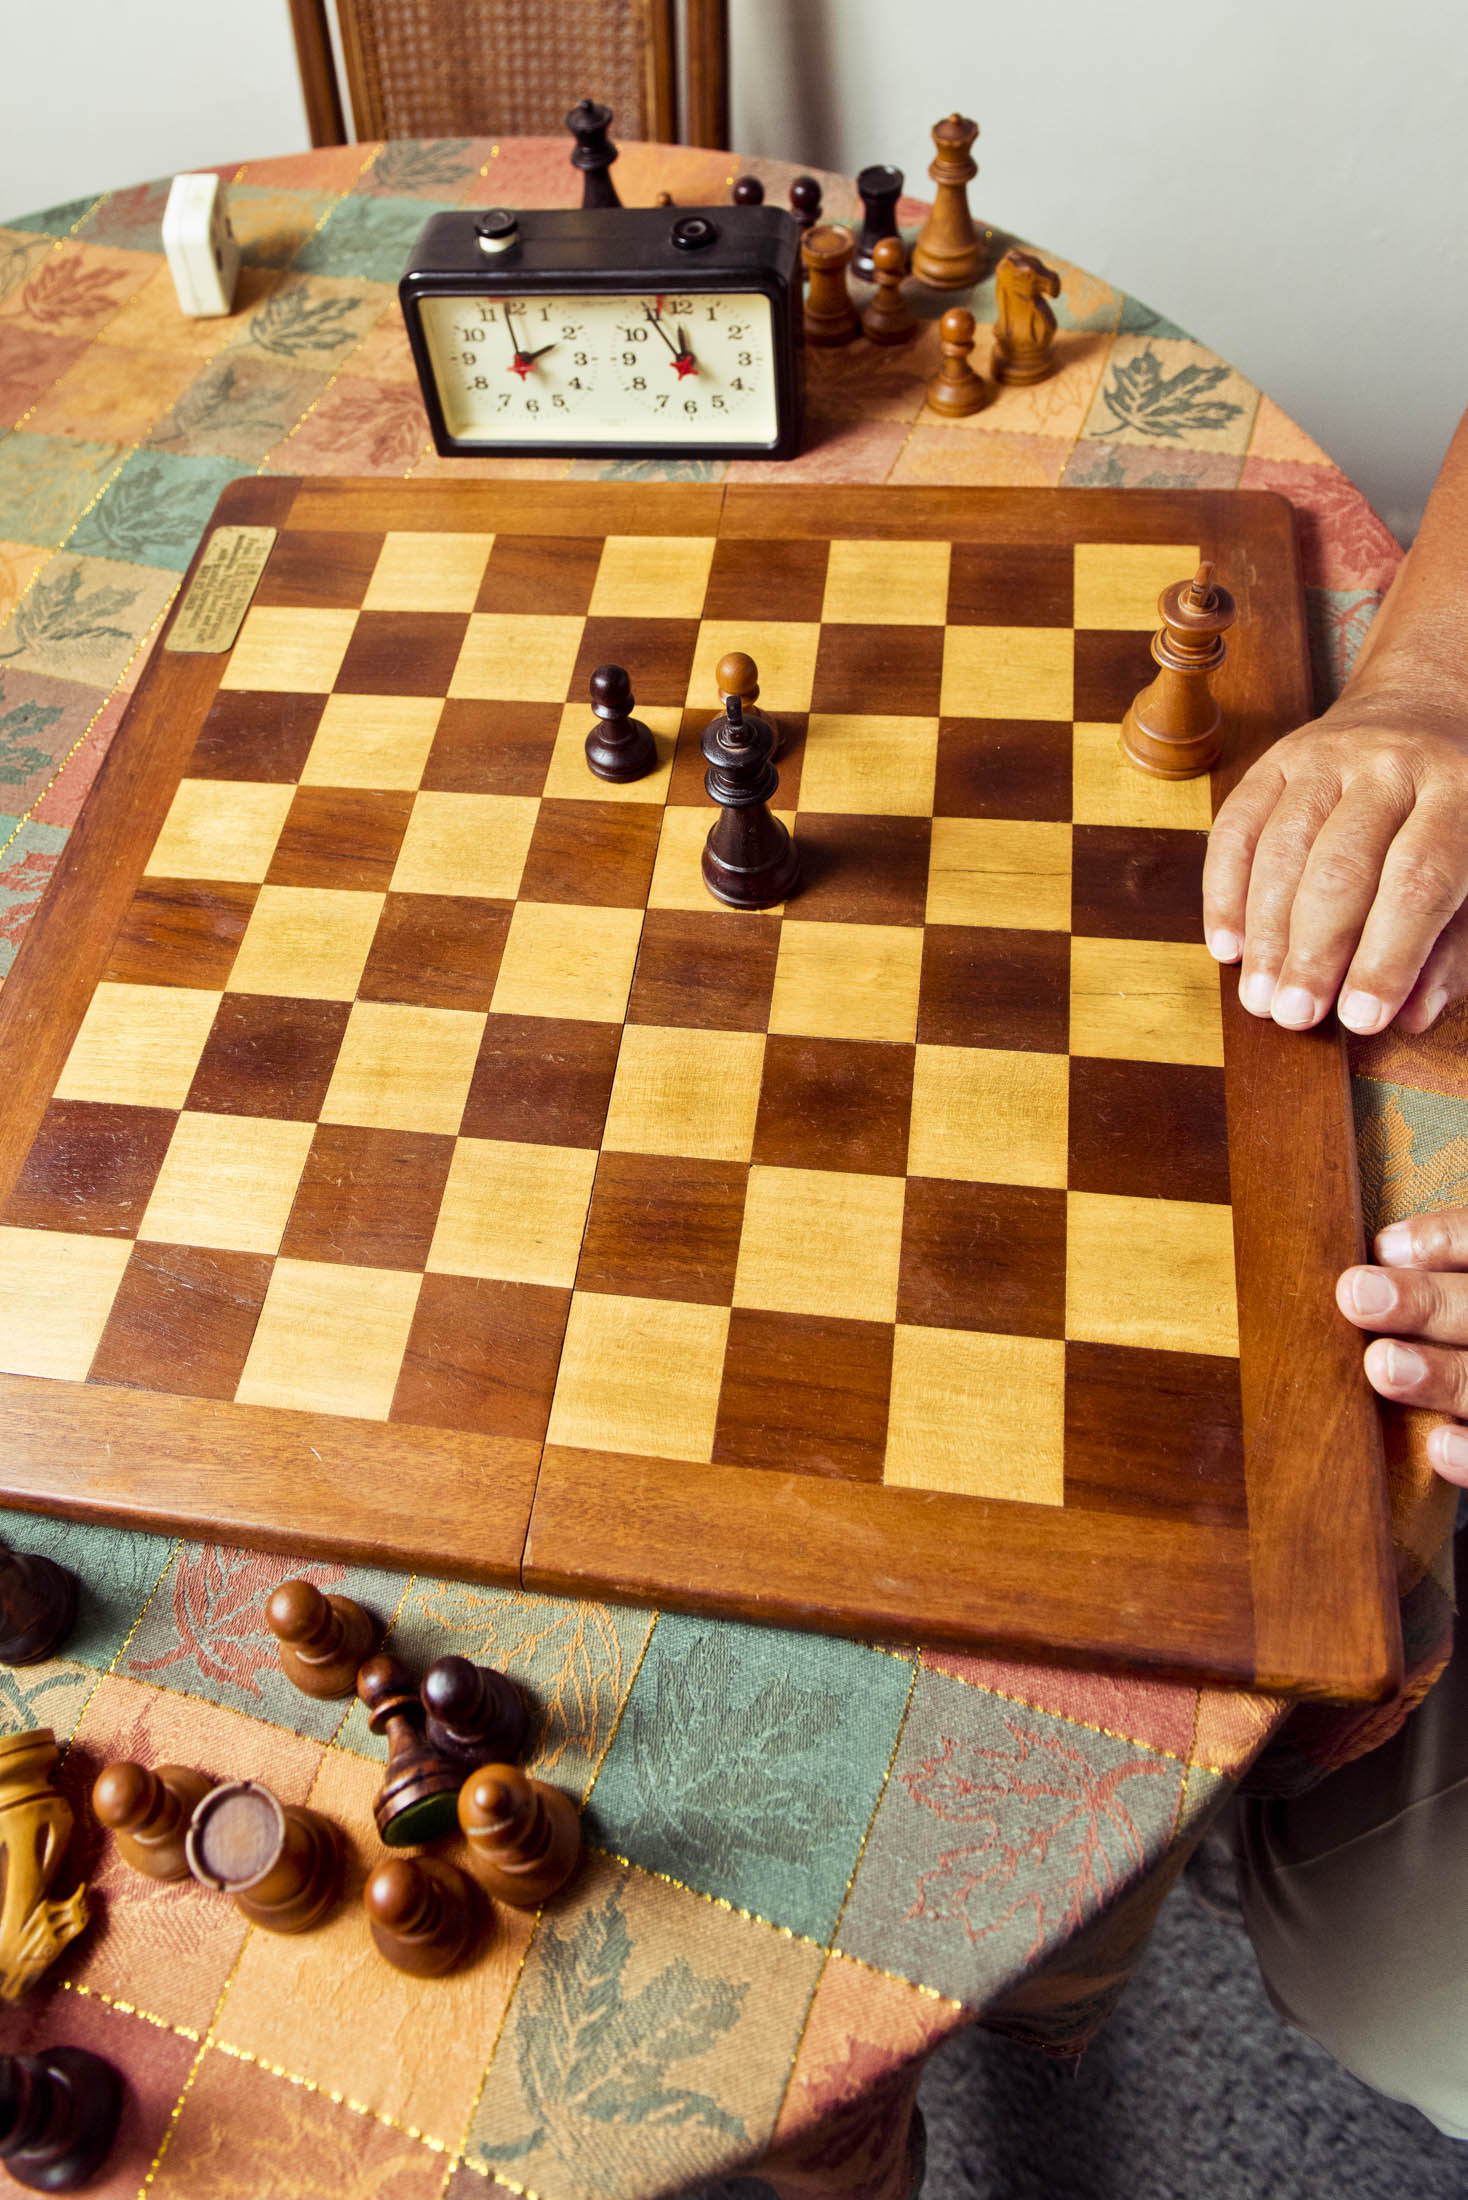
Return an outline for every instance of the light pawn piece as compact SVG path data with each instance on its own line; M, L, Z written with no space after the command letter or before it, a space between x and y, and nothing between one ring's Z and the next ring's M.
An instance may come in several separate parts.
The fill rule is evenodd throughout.
M581 1845L580 1816L575 1804L563 1791L532 1778L511 1765L482 1767L465 1782L458 1801L458 1822L466 1840L468 1867L491 1897L519 1909L537 1909L565 1885L579 1860Z
M889 236L878 240L873 252L876 292L862 316L862 333L872 342L885 347L913 342L918 332L917 320L902 293L902 283L906 268L906 253L899 237Z
M113 2145L125 2092L119 2071L105 2059L77 2046L56 2046L33 2054L0 2054L0 2161L9 2178L24 2188L51 2193L70 2193L92 2183Z
M1231 593L1213 581L1212 563L1204 561L1191 581L1182 580L1161 591L1158 608L1163 625L1151 643L1151 655L1160 668L1155 679L1135 697L1122 722L1121 746L1132 763L1155 776L1177 780L1201 776L1217 762L1222 748L1222 711L1210 688L1210 678L1223 665L1227 647L1223 637L1234 622L1237 610Z
M937 153L927 172L937 187L933 207L914 244L911 264L914 277L934 288L965 289L976 283L984 273L985 252L968 207L966 187L979 171L970 151L978 132L978 123L955 112L935 125L931 132Z
M821 348L840 346L852 341L861 333L861 322L847 288L846 272L855 251L854 240L850 231L834 225L812 227L802 239L802 254L809 281L804 311L804 338L806 345Z
M352 1695L358 1670L376 1647L380 1631L374 1618L355 1600L336 1594L325 1594L314 1584L301 1578L281 1583L267 1600L266 1621L277 1642L280 1668L295 1687L308 1696L325 1701Z
M625 783L639 779L656 768L658 760L655 738L646 724L631 715L636 702L628 672L615 664L596 667L590 678L591 707L598 722L586 736L584 746L588 768L593 775L609 783Z
M977 329L974 317L966 308L952 308L943 315L940 325L942 360L938 372L927 384L926 397L929 407L948 418L964 417L981 409L990 402L991 391L970 364Z
M993 365L994 380L1005 385L1029 385L1047 378L1057 368L1053 350L1057 323L1046 300L1060 295L1060 277L1033 255L1015 248L1005 253L996 272L997 318Z
M450 1654L433 1662L419 1689L426 1714L426 1738L431 1748L466 1771L485 1763L517 1761L525 1749L528 1721L524 1697L513 1681L492 1667L477 1665L463 1656Z
M188 1767L166 1764L151 1769L130 1760L107 1764L92 1785L92 1808L97 1821L113 1833L121 1859L133 1870L156 1881L175 1881L190 1876L185 1842L193 1812L216 1784L204 1774Z
M367 1711L369 1730L387 1740L388 1769L373 1806L379 1836L387 1847L404 1847L432 1841L453 1830L458 1789L463 1777L463 1767L440 1755L427 1741L425 1709L404 1664L386 1652L367 1660L358 1674L357 1693Z
M362 1894L374 1944L387 1961L408 1974L421 1977L439 1977L458 1967L472 1950L480 1923L481 1903L472 1880L454 1865L430 1855L417 1859L393 1858L376 1870L367 1881Z
M346 1856L346 1838L334 1824L306 1806L284 1804L264 1785L249 1780L216 1785L197 1806L186 1839L189 1870L201 1884L231 1896L242 1916L263 1929L288 1935L309 1930L323 1920L340 1895Z
M767 807L780 782L772 761L773 737L769 724L756 712L745 712L741 692L758 678L752 659L733 652L719 662L715 675L725 702L724 713L707 725L700 748L708 764L704 789L721 810L706 839L700 866L705 885L716 898L738 909L757 910L779 905L795 890L799 872L798 849L784 824Z

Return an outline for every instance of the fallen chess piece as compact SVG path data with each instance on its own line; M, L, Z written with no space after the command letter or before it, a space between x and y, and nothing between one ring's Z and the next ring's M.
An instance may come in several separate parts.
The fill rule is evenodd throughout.
M280 1584L271 1594L266 1607L266 1622L277 1639L279 1662L284 1675L303 1693L316 1699L337 1699L353 1694L358 1670L376 1647L380 1633L373 1617L359 1604L346 1596L324 1594L315 1584L299 1579Z
M26 2188L46 2192L74 2192L91 2182L103 2165L115 2139L123 2101L123 2080L114 2066L101 2057L76 2046L56 2046L31 2055L0 2055L0 2163L13 2181Z
M345 1837L335 1825L305 1805L284 1805L267 1787L249 1780L221 1784L210 1791L196 1808L185 1843L189 1869L200 1883L232 1897L238 1910L252 1923L272 1932L291 1934L307 1931L322 1921L340 1894L346 1855Z
M996 274L997 318L993 365L994 380L1005 385L1026 385L1042 381L1056 370L1053 348L1057 321L1046 300L1060 295L1060 277L1032 254L1013 248L1001 258Z
M965 417L983 408L990 400L990 391L972 366L970 356L975 342L976 326L972 313L962 308L952 308L943 315L940 325L942 359L938 373L927 383L926 398L928 406L946 417Z
M615 664L596 667L590 678L591 706L598 723L586 736L584 746L588 767L593 775L612 784L637 780L656 768L658 760L655 738L646 724L631 715L636 703L628 671Z
M1123 717L1121 747L1132 763L1155 776L1177 780L1201 776L1217 762L1222 746L1222 710L1210 687L1210 677L1223 665L1227 647L1223 637L1234 622L1237 610L1231 593L1213 581L1213 566L1205 560L1191 581L1182 580L1161 591L1158 607L1163 626L1151 642L1151 655L1160 668L1154 680L1139 693Z
M45 1894L62 1861L73 1826L71 1806L49 1784L59 1753L50 1727L0 1737L0 1998L16 2001L89 1922L86 1888L80 1885L65 1899L48 1900Z
M518 1761L525 1750L528 1722L525 1700L513 1681L492 1667L477 1665L465 1657L451 1654L434 1661L421 1683L420 1696L426 1712L426 1740L434 1751L466 1771L487 1763Z
M386 1775L373 1806L379 1836L388 1847L411 1846L432 1841L454 1830L458 1789L463 1779L463 1766L440 1755L425 1739L426 1712L404 1664L389 1653L381 1653L364 1663L357 1678L357 1693L367 1711L370 1731L386 1738L389 1755Z
M978 172L970 151L979 129L975 121L955 113L936 124L931 132L937 153L927 172L937 186L932 210L914 242L911 265L914 277L934 288L965 289L978 282L984 271L985 252L968 207L966 187Z
M77 1581L65 1568L43 1555L15 1552L0 1546L0 1665L21 1666L38 1663L56 1654L76 1623Z
M505 1764L481 1768L465 1782L458 1799L458 1822L466 1840L469 1869L493 1898L519 1909L537 1909L563 1887L575 1868L581 1849L580 1816L574 1801L562 1791Z
M421 1977L441 1976L457 1967L472 1950L480 1921L480 1902L473 1882L455 1866L430 1855L417 1859L395 1858L378 1868L367 1881L363 1895L373 1941L385 1959L404 1972Z
M914 340L918 332L917 320L901 290L906 268L906 252L899 237L889 236L879 240L874 248L873 261L876 291L861 318L862 333L872 342L882 346L905 344Z
M190 1768L167 1764L150 1769L130 1760L107 1764L92 1785L92 1811L99 1822L113 1833L122 1860L138 1873L157 1881L174 1881L190 1876L185 1844L191 1818L215 1783L205 1775Z
M741 653L730 653L716 667L716 678L725 700L723 714L708 724L700 748L708 764L704 789L721 810L707 837L701 860L702 877L709 891L727 905L748 910L766 909L784 901L794 891L799 875L799 853L787 828L767 807L780 782L771 759L774 743L773 730L758 712L745 713L741 692L757 680L755 663Z

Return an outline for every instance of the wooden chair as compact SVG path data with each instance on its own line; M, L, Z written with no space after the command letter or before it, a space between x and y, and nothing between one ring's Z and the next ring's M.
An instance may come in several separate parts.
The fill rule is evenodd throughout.
M344 68L357 138L556 134L569 108L586 95L611 105L618 137L673 141L678 137L674 63L676 0L336 0ZM728 148L727 0L683 0L683 141L716 148ZM312 145L343 144L348 138L324 0L289 0Z

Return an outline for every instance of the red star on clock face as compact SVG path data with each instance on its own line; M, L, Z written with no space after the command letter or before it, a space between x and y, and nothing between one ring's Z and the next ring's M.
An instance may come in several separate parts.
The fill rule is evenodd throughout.
M517 352L510 365L509 370L523 380L528 376L532 366L532 361Z
M679 354L672 360L679 382L690 375L697 376L698 372L697 361L689 354Z

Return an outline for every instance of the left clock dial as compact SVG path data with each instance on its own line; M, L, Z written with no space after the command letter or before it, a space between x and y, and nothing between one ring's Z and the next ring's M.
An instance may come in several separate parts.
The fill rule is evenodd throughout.
M538 296L524 301L454 297L425 298L421 316L449 433L459 438L523 436L528 441L563 430L596 387L597 361L581 299Z

